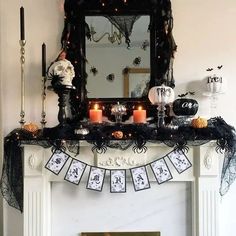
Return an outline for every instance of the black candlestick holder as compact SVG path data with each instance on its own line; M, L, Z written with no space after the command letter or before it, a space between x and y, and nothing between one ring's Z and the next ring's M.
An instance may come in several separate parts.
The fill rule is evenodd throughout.
M75 87L74 86L66 85L61 85L53 87L54 92L58 95L58 108L59 106L58 116L59 126L66 126L67 124L67 114L66 110L68 98L71 91L75 89Z

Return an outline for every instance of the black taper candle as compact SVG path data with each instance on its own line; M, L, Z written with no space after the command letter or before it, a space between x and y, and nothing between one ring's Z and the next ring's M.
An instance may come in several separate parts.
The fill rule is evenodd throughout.
M25 40L25 34L24 19L24 9L22 6L20 9L20 38L21 40Z
M42 45L42 76L45 77L46 75L46 46L44 42Z

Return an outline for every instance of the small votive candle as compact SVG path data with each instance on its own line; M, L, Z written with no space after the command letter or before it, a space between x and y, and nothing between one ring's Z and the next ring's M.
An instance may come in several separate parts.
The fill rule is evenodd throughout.
M99 108L98 104L95 104L93 109L90 109L89 112L89 117L91 122L96 123L102 123L102 110L100 109Z
M141 106L139 106L138 109L133 111L133 119L134 123L146 123L146 110L143 110Z

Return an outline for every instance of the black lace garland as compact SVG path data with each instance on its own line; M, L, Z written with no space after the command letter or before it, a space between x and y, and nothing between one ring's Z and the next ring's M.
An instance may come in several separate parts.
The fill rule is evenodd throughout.
M55 139L55 127L51 129L53 133L51 137L50 128L38 131L37 133L33 134L23 129L17 129L12 131L4 140L4 159L2 175L0 183L0 188L3 196L10 206L23 211L23 163L22 148L21 144L25 144L38 145L47 148L51 147L52 151L57 148L70 151L78 156L80 149L80 141L84 140L92 144L92 150L103 154L109 148L116 148L122 150L126 150L132 146L132 150L137 154L147 151L146 142L159 143L163 143L170 147L180 149L184 152L188 152L189 146L198 146L206 143L212 140L216 140L216 152L224 152L224 161L221 178L220 194L223 195L228 191L230 186L236 178L236 136L235 129L229 125L221 118L214 118L209 120L209 127L202 129L195 129L191 127L183 126L175 130L166 128L158 129L152 126L146 125L102 125L98 126L88 125L89 134L83 135L68 134L68 132L63 132L67 135L63 137ZM116 139L111 135L116 131L121 131L125 135L120 139Z

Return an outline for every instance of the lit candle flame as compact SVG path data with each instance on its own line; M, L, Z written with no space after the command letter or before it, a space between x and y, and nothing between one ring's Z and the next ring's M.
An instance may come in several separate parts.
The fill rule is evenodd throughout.
M98 110L99 107L98 104L95 104L94 107L95 110Z
M142 106L140 106L139 105L138 110L142 110Z

